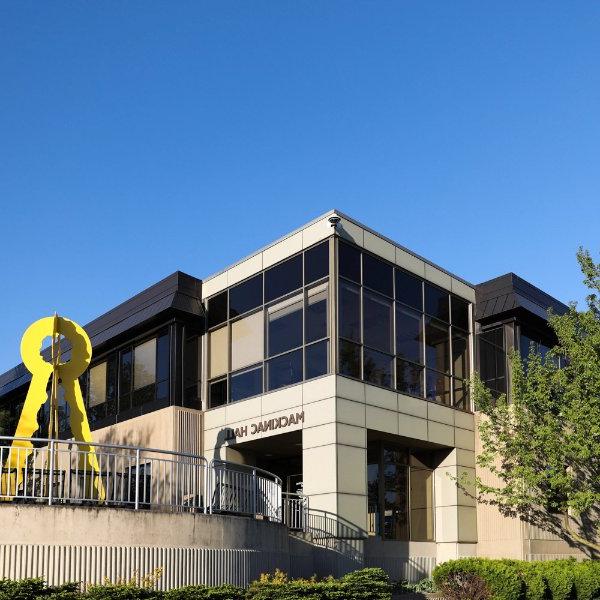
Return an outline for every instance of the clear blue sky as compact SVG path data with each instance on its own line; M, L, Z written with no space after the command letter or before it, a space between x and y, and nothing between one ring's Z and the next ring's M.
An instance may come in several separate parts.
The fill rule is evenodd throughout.
M178 268L202 278L335 206L473 283L513 270L562 300L584 297L574 255L580 243L597 254L600 224L600 3L596 1L460 2L261 1L145 2L1 2L0 7L0 218L2 225L0 324L0 373L17 363L20 335L30 322L55 311L84 323Z

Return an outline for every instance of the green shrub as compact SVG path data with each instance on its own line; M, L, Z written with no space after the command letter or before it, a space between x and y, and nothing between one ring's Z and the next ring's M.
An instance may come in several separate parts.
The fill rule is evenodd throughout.
M76 600L79 596L79 584L75 583L70 583L57 586L47 586L42 578L33 578L32 579L14 580L5 579L0 581L0 600L35 600L39 598L43 598L49 600Z
M342 586L346 591L347 597L357 600L391 600L392 585L386 572L380 568L365 568L347 574L340 579Z
M222 585L213 587L203 586L188 586L170 590L164 593L164 600L244 600L245 596L245 590L241 588L231 585Z
M150 588L141 587L131 584L119 584L115 585L109 584L107 585L100 585L90 586L82 597L86 600L162 600L164 597L164 593Z
M508 561L477 558L464 558L443 563L435 567L433 574L434 582L437 588L441 588L445 581L454 577L458 574L465 573L476 575L485 581L492 595L492 600L521 600L524 584L518 572L516 565L517 561Z

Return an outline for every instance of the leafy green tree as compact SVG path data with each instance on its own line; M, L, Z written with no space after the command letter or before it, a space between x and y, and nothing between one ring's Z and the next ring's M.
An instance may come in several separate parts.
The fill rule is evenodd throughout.
M497 506L502 514L516 517L556 534L593 555L600 552L600 520L597 515L600 504L600 264L596 264L588 252L580 248L577 256L589 294L583 311L572 302L564 315L549 314L549 323L559 342L543 359L532 347L527 361L523 362L517 352L511 353L512 375L510 399L503 395L498 399L475 377L473 384L474 400L482 418L479 427L482 451L477 458L478 466L488 470L497 477L494 484L478 475L474 480L465 477L458 483L467 489L475 483L478 501Z

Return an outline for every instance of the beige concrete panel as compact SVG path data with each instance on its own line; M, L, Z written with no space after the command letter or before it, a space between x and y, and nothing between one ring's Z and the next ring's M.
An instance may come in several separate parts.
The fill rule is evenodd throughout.
M398 434L398 420L396 412L372 406L366 405L366 428L393 434Z
M302 392L303 404L305 404L332 397L336 395L336 375L329 375L305 382L302 386Z
M310 403L304 406L304 413L305 417L304 422L305 427L312 427L323 424L335 422L336 418L336 400L334 397Z
M227 437L225 427L220 429L212 429L204 432L204 443L205 455L208 450L214 450L227 445L232 442Z
M438 404L432 402L428 402L428 418L429 420L450 425L454 425L455 414L455 410L451 408Z
M303 429L302 440L302 445L304 449L314 448L320 446L329 445L336 441L336 424L334 422L312 427L307 427Z
M337 423L337 443L340 444L360 447L365 449L367 444L366 433L366 428L340 423ZM303 435L306 435L306 431Z
M421 440L428 440L428 431L427 420L410 415L398 414L398 434L405 437Z
M477 541L477 512L475 507L459 506L458 509L458 537L456 541L476 543Z
M367 495L354 495L342 493L338 495L337 504L337 514L343 519L363 531L366 531L367 523Z
M475 452L455 447L443 460L439 466L452 466L457 465L474 468L475 466Z
M475 450L475 432L456 427L455 430L455 443L456 447L468 450Z
M439 543L450 542L454 542L458 541L458 507L454 506L443 506L435 508L436 522L436 541Z
M227 281L229 286L235 285L241 281L254 275L260 272L263 268L262 259L262 252L255 255L229 269L227 273L228 277Z
M477 556L477 551L478 545L473 543L449 542L451 543L437 543L437 564L464 557L472 557Z
M396 393L390 390L386 390L372 385L365 385L365 400L367 405L375 406L389 410L398 411L398 398Z
M350 241L359 246L364 246L364 232L363 228L342 217L336 229L339 236Z
M92 435L95 442L100 443L146 447L168 450L176 450L174 435L174 414L177 407L169 407L155 411L94 431Z
M303 242L303 248L306 248L332 235L334 232L333 228L328 221L329 216L324 218L302 230Z
M389 242L374 234L366 230L364 232L364 245L365 249L391 262L395 262L395 246Z
M427 408L429 403L427 401L402 394L398 394L398 412L426 419L427 417Z
M457 506L458 502L458 489L456 483L452 478L457 476L457 466L450 466L448 467L438 467L435 471L434 475L435 489L435 502L437 507Z
M300 231L271 246L263 251L263 268L265 269L272 265L285 259L301 251L302 249L302 232Z
M231 403L226 405L226 421L228 425L235 423L254 419L259 420L261 416L261 396L252 398L233 403Z
M289 408L301 406L303 393L302 383L282 389L266 393L262 397L262 411L263 415Z
M337 376L336 381L336 396L359 402L365 402L366 395L365 384L355 380L341 376Z
M339 422L357 426L365 427L365 405L361 403L348 400L338 397L336 400L336 420Z
M455 294L473 303L476 301L475 293L475 289L456 279L452 277L451 282L451 291Z
M525 559L525 555L522 540L517 539L505 540L483 540L479 539L477 545L477 556L489 558L507 558L519 560Z
M439 269L429 264L425 264L425 278L430 282L449 291L450 291L451 287L451 277Z
M262 438L266 438L303 429L304 425L304 414L301 406L297 406L273 413L262 416L263 428Z
M324 494L314 494L310 495L309 502L310 508L316 511L323 511L333 515L337 514L338 498L338 493L326 493ZM307 494L305 487L304 493Z
M338 492L363 495L367 493L366 472L366 449L352 446L345 446L337 445L337 488Z
M428 421L428 440L431 442L451 447L454 446L454 427L436 422Z
M457 493L457 503L462 506L477 507L477 501L475 497L476 489L474 485L470 485L464 489L460 486ZM461 478L467 476L471 482L475 476L475 468L462 467L457 467L457 476L462 480Z
M469 430L474 430L474 416L473 414L460 411L456 410L455 413L455 419L454 423L456 427Z
M217 427L221 427L225 426L226 422L226 406L220 407L208 410L203 413L204 417L204 429L207 430L212 429Z
M402 268L423 278L425 277L425 262L408 252L400 248L396 247L396 253L395 262Z
M222 273L202 282L202 294L203 300L227 288L228 284L228 275L226 271Z
M337 490L337 479L336 475L337 463L337 448L335 444L329 444L331 445L302 449L304 479L303 477L304 493L308 495L328 493L335 493Z

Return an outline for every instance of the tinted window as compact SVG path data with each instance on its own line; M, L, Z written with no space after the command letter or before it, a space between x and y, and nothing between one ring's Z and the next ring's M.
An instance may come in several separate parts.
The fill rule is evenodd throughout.
M170 361L170 344L169 335L162 335L157 338L156 347L156 382L169 381Z
M209 399L210 407L212 408L223 405L227 402L227 379L223 379L211 383L209 389Z
M322 278L329 274L329 242L325 242L306 251L304 256L305 284L307 284Z
M131 406L131 395L132 373L132 350L122 351L120 357L119 388L119 411L123 411L129 409Z
M421 314L398 304L396 306L396 352L399 357L419 363L423 363L423 335L422 318Z
M284 386L291 385L302 380L302 350L300 349L272 359L268 363L268 390L274 390Z
M363 285L391 297L393 296L393 267L378 259L367 254L363 254Z
M325 284L308 290L307 294L305 319L306 337L306 343L318 340L327 336L327 310L328 286Z
M263 280L262 273L230 289L229 294L229 317L233 318L263 304Z
M423 367L400 360L397 360L397 388L399 391L410 395L422 397L423 395Z
M427 369L426 372L426 395L427 399L448 405L450 404L450 377Z
M339 246L339 275L358 283L361 283L360 273L361 275L361 252L357 249L346 244L340 243Z
M303 306L303 299L301 294L292 298L272 306L268 310L268 355L272 356L302 345L303 332L302 334L303 318L302 312Z
M457 297L453 296L451 298L452 324L467 331L469 330L469 303Z
M391 356L364 347L364 361L363 374L364 380L379 385L391 388L392 364L393 360Z
M221 323L227 319L227 292L225 291L208 300L208 306L207 310L208 314L208 326L212 327Z
M446 322L449 322L449 295L446 291L426 283L425 286L425 312L430 315L440 319Z
M360 378L361 376L360 359L361 349L360 345L344 340L339 340L339 369L341 374L347 375L356 378Z
M426 365L438 371L446 372L450 371L449 337L448 326L430 318L426 318L425 331L426 355Z
M468 405L469 393L468 384L466 381L454 380L454 397L453 404L456 408L467 409Z
M262 367L250 369L231 375L231 401L234 402L262 393Z
M339 324L340 336L360 342L360 288L347 282L339 281Z
M306 347L305 353L306 369L306 374L305 379L309 379L326 374L328 370L328 341L325 340Z
M422 281L400 270L396 270L396 299L420 311L423 309L422 291Z
M297 289L302 286L302 255L298 255L270 269L265 272L265 301L269 301L284 295Z
M382 296L364 290L363 295L363 313L364 327L363 338L364 344L385 352L391 352L392 340L392 301Z
M106 389L107 411L107 415L115 415L117 411L117 398L118 376L118 371L117 356L115 352L107 359L107 378Z
M468 345L467 341L467 337L453 328L452 341L453 373L454 376L465 379L469 377Z

